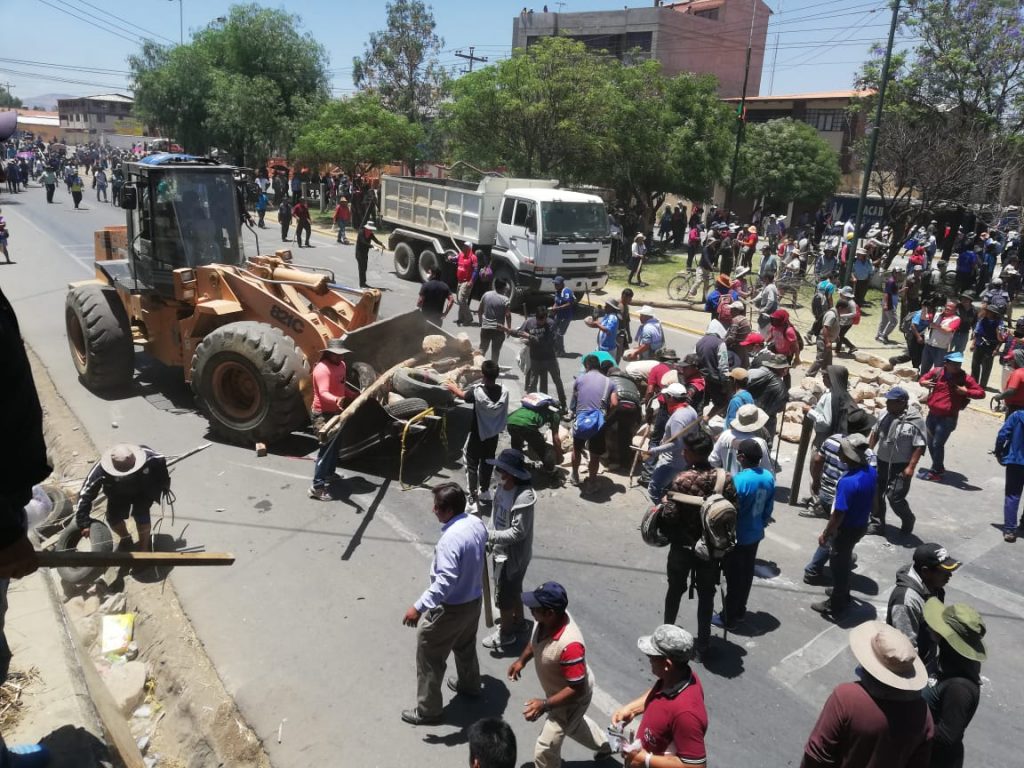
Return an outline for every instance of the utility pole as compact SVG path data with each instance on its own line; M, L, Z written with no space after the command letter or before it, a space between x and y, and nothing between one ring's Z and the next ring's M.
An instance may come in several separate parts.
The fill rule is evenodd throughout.
M179 45L183 45L183 0L177 0L179 4ZM174 0L169 1L174 2Z
M769 95L773 93L774 79L776 69L777 57L780 41L781 33L777 31L773 55L770 78L768 91ZM779 0L777 13L781 15L783 6L783 0Z
M479 62L484 63L488 61L488 57L476 57L474 54L475 46L469 46L469 54L464 54L461 50L455 51L455 56L469 61L468 68L463 72L472 72L474 63L479 61Z
M894 39L899 23L900 0L892 0L892 15L886 51L881 72L881 80L877 96L876 112L870 135L868 151L864 167L862 184L856 213L853 237L849 244L843 282L848 282L851 269L854 261L862 227L865 208L883 114L884 101L888 83L888 78L894 44Z
M752 44L756 15L757 0L752 0L752 13L750 30L746 52L745 70L740 103L737 115L737 133L731 174L725 202L726 215L727 219L730 217L740 150L745 131L745 105L749 78Z

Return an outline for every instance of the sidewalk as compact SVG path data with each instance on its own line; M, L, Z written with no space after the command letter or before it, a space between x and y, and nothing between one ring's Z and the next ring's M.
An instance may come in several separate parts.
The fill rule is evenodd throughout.
M13 654L11 673L30 673L27 681L12 680L10 684L22 685L20 713L16 725L4 729L3 738L9 746L39 742L48 746L53 754L52 768L88 768L112 760L103 739L102 727L88 692L63 614L57 602L57 588L47 570L41 570L23 579L12 581L8 595L9 607L6 617L6 632Z

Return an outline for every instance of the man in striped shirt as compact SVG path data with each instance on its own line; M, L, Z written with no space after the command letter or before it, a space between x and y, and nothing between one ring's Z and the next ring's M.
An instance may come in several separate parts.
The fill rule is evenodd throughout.
M587 666L584 640L579 628L567 612L568 598L564 587L556 582L546 582L534 590L522 593L522 603L530 609L536 624L530 643L508 670L508 680L519 681L524 666L532 659L536 659L535 667L545 698L535 698L527 701L523 712L525 719L532 722L547 714L547 719L535 746L534 768L556 768L561 765L561 745L567 736L595 752L595 761L610 757L611 751L607 737L596 723L586 715L593 696L594 676Z

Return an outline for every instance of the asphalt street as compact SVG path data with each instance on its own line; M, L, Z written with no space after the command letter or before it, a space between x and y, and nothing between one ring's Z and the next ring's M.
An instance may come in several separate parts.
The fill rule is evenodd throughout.
M299 436L260 459L252 451L219 443L175 468L176 520L161 528L189 546L236 553L237 563L229 569L182 569L170 575L197 633L231 693L279 768L315 765L462 765L466 759L462 728L480 716L503 713L518 734L521 764L529 762L540 725L523 722L521 705L540 691L531 669L515 684L504 679L511 657L495 657L480 648L486 691L479 701L452 700L441 726L411 727L399 721L399 711L414 704L414 631L401 626L402 614L426 585L430 556L439 531L425 490L400 487L394 446L354 466L341 466L343 499L325 504L307 498L315 443ZM821 705L833 686L854 677L845 631L809 610L822 591L801 583L802 570L822 526L780 503L761 551L746 629L725 639L715 630L714 656L700 669L709 711L709 763L716 766L795 766ZM13 265L0 267L0 284L19 314L23 333L97 446L136 440L168 454L181 453L209 437L180 373L138 355L135 389L122 399L100 399L79 384L69 355L64 324L66 284L92 276L93 230L124 221L120 210L88 200L77 212L62 189L49 207L39 186L18 195L0 194L0 206L10 225ZM584 631L599 690L592 714L604 725L616 701L630 700L651 684L648 665L636 648L636 638L661 623L665 551L644 546L637 528L647 497L617 475L605 475L600 494L583 500L573 486L540 489L536 515L534 555L527 582L557 579L568 588L571 612ZM1002 469L988 456L999 421L968 411L949 445L946 464L959 475L944 486L915 481L909 499L918 515L920 541L940 541L967 564L950 582L947 601L965 600L977 606L987 621L989 654L980 709L966 736L969 765L1017 765L1015 739L1024 666L1017 655L1024 609L1021 545L1006 545L993 525L1001 521ZM910 549L871 536L858 546L860 561L852 585L860 605L847 626L883 613L896 570L910 559ZM428 482L463 478L458 459L466 414L450 418L447 451L438 443L416 455L410 475ZM394 314L414 307L417 286L396 278L389 254L372 254L368 281L384 290L383 313ZM356 283L353 250L315 234L313 250L293 251L298 262L332 267L347 284ZM582 352L592 348L593 332L575 321L566 347ZM783 499L791 482L793 446L783 445L778 485ZM589 765L589 753L569 742L562 753L570 765ZM669 330L670 343L681 353L691 351L694 338ZM276 228L259 231L264 253L281 245ZM695 602L684 600L679 623L693 629ZM562 359L563 379L569 384L579 360ZM514 343L504 348L501 363L513 366ZM511 377L504 380L518 398L522 381Z

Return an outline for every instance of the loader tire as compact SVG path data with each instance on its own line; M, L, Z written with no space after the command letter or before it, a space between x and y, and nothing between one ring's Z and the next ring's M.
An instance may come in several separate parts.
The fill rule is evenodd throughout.
M526 306L529 293L524 287L517 285L515 272L507 266L501 265L494 269L493 278L496 281L500 279L505 281L505 288L503 293L509 300L509 307L512 312L525 311Z
M418 277L418 256L409 243L401 242L395 245L393 253L394 257L395 272L400 278L412 281Z
M75 287L67 294L65 316L67 336L72 359L81 380L89 389L99 393L126 389L132 382L134 371L134 349L128 314L113 287L90 284Z
M199 409L208 419L213 432L227 441L241 445L251 445L257 442L269 443L284 437L305 425L309 419L302 391L310 384L310 369L305 356L292 339L276 328L265 323L245 321L228 324L216 329L203 339L192 359L191 384Z
M421 413L430 407L426 401L417 397L411 397L389 404L385 407L385 411L393 418L405 421Z
M56 569L62 582L69 585L84 585L96 580L107 569L103 567L89 566L63 567ZM89 529L89 551L110 553L114 551L113 534L109 527L103 522L96 520L92 520ZM83 537L79 529L72 521L63 531L55 547L57 551L76 550Z

